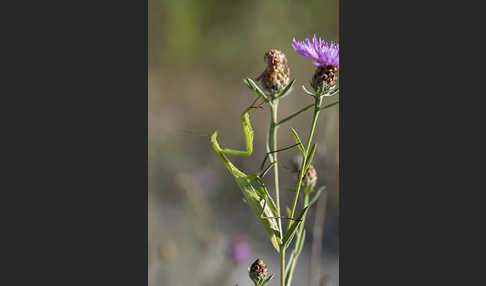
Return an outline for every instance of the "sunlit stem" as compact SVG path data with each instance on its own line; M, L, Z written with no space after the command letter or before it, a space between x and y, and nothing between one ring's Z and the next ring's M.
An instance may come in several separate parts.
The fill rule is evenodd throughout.
M271 112L271 119L269 131L268 142L267 146L269 150L267 152L273 152L269 155L272 163L275 163L277 160L278 153L273 151L277 150L277 138L278 120L277 116L278 108L278 99L276 99L271 102L270 106ZM282 226L282 222L280 212L279 186L278 164L275 164L274 169L275 193L278 221L277 219L280 235L280 239L284 238L283 237ZM280 249L281 275L281 286L285 286L285 250L283 247Z
M296 264L300 253L295 253L295 251L292 255L290 264L288 267L288 273L289 271L288 277L286 283L287 286L290 286L292 281L293 273ZM302 222L299 227L296 234L296 243L295 241L296 248L299 244L300 246L301 241L300 240L304 239L303 236L304 227L306 216L306 215L302 218ZM309 194L305 192L304 199L304 206L308 204L309 202Z
M279 122L278 121L278 125L282 124L289 120L290 120L298 115L303 112L313 107L315 105L313 104L309 104L309 105L294 113L283 119Z
M316 127L317 121L320 111L323 96L315 96L315 105L312 124L305 151L305 155L309 153L311 144ZM296 207L299 194L302 184L302 180L306 170L305 171L306 158L303 158L301 167L300 169L298 183L293 202L293 204L290 217L294 217ZM294 221L290 221L287 228L288 229L290 228L293 222Z

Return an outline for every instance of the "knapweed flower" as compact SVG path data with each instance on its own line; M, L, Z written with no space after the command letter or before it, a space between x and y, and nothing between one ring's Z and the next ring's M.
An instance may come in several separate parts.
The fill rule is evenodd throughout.
M249 245L247 241L241 236L236 236L231 239L231 240L229 244L228 255L229 257L233 262L238 264L244 262L248 260L251 254L250 246Z
M312 87L317 91L319 87L322 88L325 83L329 89L333 89L336 85L337 71L339 68L339 45L332 43L328 43L319 38L318 40L315 34L311 42L308 38L301 42L296 41L294 37L292 46L297 53L314 60L314 65L318 66L312 80Z
M290 79L290 70L288 66L287 61L285 54L280 51L274 49L265 53L264 60L267 62L267 66L264 71L256 80L261 81L265 89L269 92L273 94L277 93L284 89L289 83Z
M249 275L252 281L256 282L262 279L266 278L267 274L267 268L266 266L261 259L258 259L250 266L249 271Z

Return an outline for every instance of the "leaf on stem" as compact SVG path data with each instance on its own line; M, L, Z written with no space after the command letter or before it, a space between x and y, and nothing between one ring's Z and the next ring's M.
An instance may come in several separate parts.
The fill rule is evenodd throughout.
M275 96L275 99L279 98L283 98L289 94L290 94L291 91L294 83L295 81L295 79L291 81L279 94Z
M305 164L304 171L306 171L312 161L314 154L315 153L317 144L313 144L313 145L306 159Z
M327 96L325 97L329 96L333 96L339 93L339 89L338 89L332 93L330 93L323 96Z
M302 88L304 92L305 93L310 96L315 97L315 94L311 92L308 90L307 89L303 84Z
M309 207L316 202L319 197L321 193L326 187L327 186L323 186L319 188L314 194L307 205L307 207Z
M291 131L293 135L297 145L303 156L305 157L305 153L303 145L301 140L299 136L296 131L292 128L290 128Z
M311 104L310 104L296 112L293 113L287 117L281 120L277 125L283 124L284 123L289 120L290 120L298 115L316 105L313 103Z
M309 206L308 206L304 208L303 209L301 213L297 219L298 220L297 222L292 224L285 234L285 235L282 241L283 248L286 249L289 245L295 235L296 232L298 227L302 222L302 218L306 215Z
M272 273L268 278L264 279L260 285L263 286L272 279L274 275Z
M326 105L320 108L319 110L323 110L333 106L339 103L339 101L336 101L336 102Z
M266 102L269 103L269 99L268 98L265 94L260 88L252 79L248 78L245 80L244 81L250 89L251 89L261 98Z

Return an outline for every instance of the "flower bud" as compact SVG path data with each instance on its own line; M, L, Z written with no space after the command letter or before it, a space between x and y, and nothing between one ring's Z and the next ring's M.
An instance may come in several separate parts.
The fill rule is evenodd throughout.
M266 266L261 259L257 259L250 267L249 271L249 275L252 280L252 281L256 282L262 279L266 278L267 274L267 268Z
M306 185L310 185L312 189L315 185L317 180L317 172L315 168L311 165L309 165L303 178L303 183Z
M264 71L256 80L261 80L264 87L267 91L273 94L277 93L281 91L289 84L290 78L290 70L288 66L287 61L285 54L280 51L276 50L271 50L265 53L264 59L267 63L267 66Z
M314 74L311 84L314 90L317 91L321 87L321 91L334 89L336 87L337 73L337 68L334 66L329 64L329 65L322 66L318 66Z

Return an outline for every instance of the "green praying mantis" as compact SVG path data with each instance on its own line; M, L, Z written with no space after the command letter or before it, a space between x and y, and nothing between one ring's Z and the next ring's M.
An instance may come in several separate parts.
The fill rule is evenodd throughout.
M214 149L223 162L227 169L234 178L244 196L245 200L250 206L256 214L268 235L273 246L279 252L281 244L279 228L276 219L277 210L276 205L264 183L262 177L266 171L261 171L256 175L248 175L237 168L229 161L225 154L239 156L250 156L253 152L253 147L254 131L250 122L249 113L262 107L253 105L245 109L241 116L241 122L245 139L246 150L238 150L226 148L221 148L217 140L218 135L217 131L212 134L211 139L212 145ZM256 187L251 183L256 182L259 184ZM273 165L272 163L267 170Z
M253 152L253 147L254 131L251 124L249 114L253 111L262 108L262 104L256 105L257 98L249 107L245 109L241 116L241 123L245 140L246 150L239 150L227 148L221 148L217 140L218 132L216 131L212 134L210 139L214 149L237 184L244 195L244 201L250 205L266 232L273 246L278 253L282 247L287 247L294 235L303 218L306 214L309 207L317 200L318 194L303 208L300 214L297 218L289 218L278 216L279 212L276 204L269 192L262 179L263 175L277 162L273 162L267 169L263 169L266 160L269 154L289 149L295 146L299 146L299 150L303 151L303 146L295 131L292 129L295 138L297 143L289 147L278 150L271 151L266 154L258 174L254 175L249 175L240 170L228 159L226 155L243 156L250 156ZM285 233L280 233L276 219L281 218L292 220L296 222L290 225ZM248 79L246 84L268 103L268 99L264 94L256 85L254 82ZM284 122L315 105L311 104L281 121ZM293 83L292 81L279 97L282 97L289 92ZM310 162L314 153L315 152L311 152L310 156L304 157Z
M225 148L221 148L217 139L218 131L214 132L210 138L212 146L237 184L244 196L243 200L249 205L265 230L275 250L280 253L281 286L287 286L291 284L293 272L299 256L302 250L305 238L304 222L310 206L316 202L325 186L316 190L308 185L303 185L303 177L313 159L316 149L316 144L311 145L314 132L316 128L317 119L320 111L339 104L339 100L323 106L324 98L338 94L339 90L334 90L330 87L324 85L320 87L313 93L309 91L303 86L304 94L314 98L314 102L293 113L281 120L277 120L277 109L279 100L289 94L295 81L294 79L278 94L266 95L253 80L246 78L245 82L248 86L258 97L252 104L243 111L240 118L245 140L245 150L240 150ZM261 108L266 103L270 108L272 117L267 145L267 152L257 174L246 174L240 170L228 159L226 155L241 156L251 156L253 152L254 131L250 121L250 113ZM280 211L279 200L276 152L287 150L297 146L303 158L299 173L299 177L291 209L287 208L288 217L282 217ZM313 108L313 115L312 124L306 146L303 145L298 134L294 129L290 128L296 144L276 151L276 130L278 126L290 120L303 112ZM270 194L262 178L272 167L275 167L275 191L276 203ZM299 216L294 216L301 188L303 188L304 198ZM295 236L296 237L294 249L291 253L287 266L285 264L285 254ZM255 282L258 286L265 285L273 275L264 280ZM282 226L281 219L289 219L286 229ZM265 163L268 157L272 158L269 166L265 168ZM259 99L264 101L260 104L256 104Z

